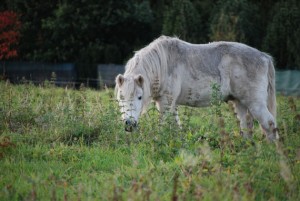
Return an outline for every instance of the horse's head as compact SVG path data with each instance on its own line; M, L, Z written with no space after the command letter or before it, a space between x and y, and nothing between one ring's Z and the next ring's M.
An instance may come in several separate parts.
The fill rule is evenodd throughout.
M143 100L144 90L143 92L144 79L142 75L126 76L119 74L116 78L116 95L122 115L122 121L124 122L126 131L131 132L137 125L139 117L142 111L143 105Z

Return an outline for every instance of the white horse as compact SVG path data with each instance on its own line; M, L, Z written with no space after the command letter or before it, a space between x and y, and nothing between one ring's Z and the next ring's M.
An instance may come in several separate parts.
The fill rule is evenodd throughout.
M276 127L276 105L275 82L275 72L272 57L251 47L240 43L232 42L215 42L207 44L191 44L176 38L161 36L147 46L136 52L126 65L124 75L119 74L116 78L116 95L125 125L125 130L130 131L136 126L141 113L146 110L151 100L155 101L158 109L162 115L168 107L171 112L175 112L177 123L179 120L176 109L176 105L185 105L199 107L209 106L211 101L212 83L217 83L220 87L220 91L225 101L233 100L238 119L240 120L241 134L246 137L251 137L247 130L254 125L249 123L249 115L251 123L254 117L260 124L264 132L269 140L279 139Z

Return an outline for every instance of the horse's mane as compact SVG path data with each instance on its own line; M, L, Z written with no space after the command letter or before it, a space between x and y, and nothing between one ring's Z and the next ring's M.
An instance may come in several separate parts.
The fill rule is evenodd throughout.
M129 74L135 72L136 72L137 68L139 69L143 68L146 72L150 73L155 71L159 73L161 69L167 69L168 55L169 51L174 48L170 47L173 46L177 46L178 38L174 38L165 36L161 36L155 40L145 47L138 51L136 51L134 56L128 62L125 69L125 74Z
M178 38L174 37L161 36L155 40L145 47L135 53L133 57L127 62L125 69L125 75L136 74L141 74L145 79L145 83L144 94L149 95L151 94L152 98L155 98L155 94L159 92L154 89L158 89L164 80L163 79L168 72L170 57L170 51L177 51L177 44L179 40Z

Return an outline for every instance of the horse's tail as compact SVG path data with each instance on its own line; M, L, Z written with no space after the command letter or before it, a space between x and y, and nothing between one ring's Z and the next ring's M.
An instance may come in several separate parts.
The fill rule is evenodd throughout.
M275 80L275 70L272 57L270 58L268 66L268 109L273 116L276 123L276 97Z

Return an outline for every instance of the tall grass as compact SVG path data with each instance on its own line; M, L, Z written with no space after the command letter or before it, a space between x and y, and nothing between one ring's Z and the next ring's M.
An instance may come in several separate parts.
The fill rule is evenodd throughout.
M256 122L253 131L253 139L246 140L240 137L238 123L231 107L218 101L217 86L212 106L208 108L199 108L179 107L183 129L178 128L171 118L166 118L165 123L160 123L157 111L153 105L141 119L137 131L127 134L120 119L120 114L112 90L96 91L82 87L78 90L63 88L56 88L51 81L41 86L34 86L25 80L23 85L12 85L8 82L0 82L0 200L299 200L300 158L300 99L278 96L278 124L281 140L277 143L267 143Z

